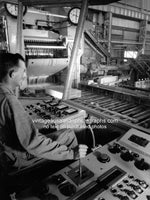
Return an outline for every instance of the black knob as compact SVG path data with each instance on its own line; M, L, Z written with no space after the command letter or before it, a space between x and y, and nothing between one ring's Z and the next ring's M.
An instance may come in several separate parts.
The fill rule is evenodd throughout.
M123 182L127 184L129 181L126 179L124 179Z
M129 196L133 199L137 198L137 196L135 192L127 189L121 189L121 191L123 191Z
M95 151L97 152L94 152L95 157L96 155L97 160L103 163L109 162L110 160L110 158L107 154L101 153L99 151Z
M143 191L140 186L132 184L128 184L127 186L129 186L134 189L137 193L141 194Z
M141 160L136 159L138 160L135 160L134 165L135 165L137 169L142 170L148 170L150 167L148 163L146 163L144 159L139 159Z
M132 155L129 151L124 151L126 152L122 152L120 155L121 158L125 161L132 161L133 160L133 156Z
M68 182L64 183L61 184L61 186L60 184L58 188L61 193L66 196L70 196L75 194L76 192L76 187L72 184Z
M119 188L123 188L123 185L121 184L117 184L118 189Z
M112 195L120 199L121 200L129 200L129 197L128 196L124 196L120 194L114 194Z
M128 175L128 178L133 179L135 177L132 175Z
M61 111L57 111L56 114L57 117L61 117L61 113L62 115Z
M111 192L114 193L112 194L117 193L117 189L113 188L112 187Z
M148 186L148 184L143 180L137 179L137 178L133 180L136 182L141 186L146 189Z
M120 146L118 144L114 143L113 145L109 145L108 149L110 152L116 154L114 153L118 153L122 150L120 150Z

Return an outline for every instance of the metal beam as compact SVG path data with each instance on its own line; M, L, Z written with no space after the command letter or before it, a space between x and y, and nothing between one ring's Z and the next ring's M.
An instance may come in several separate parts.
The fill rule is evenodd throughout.
M18 0L21 2L25 5L30 6L46 5L57 6L71 6L80 5L82 4L82 0ZM102 1L98 0L88 0L89 5L103 5L110 4L114 2L121 1L119 0L100 0ZM17 5L18 1L16 0L0 0L0 4L1 2L16 3Z
M150 16L148 12L146 13L144 13L140 10L134 10L130 8L122 7L121 8L118 4L108 5L104 5L100 4L102 5L98 4L100 5L95 6L97 5L93 6L95 5L91 6L88 7L95 10L97 10L107 12L112 12L112 14L121 15L127 17L136 19L141 20L150 20Z
M16 43L16 53L18 53L22 54L22 28L23 24L22 26L23 16L23 5L22 3L18 1L18 11L17 24L17 28ZM17 99L19 96L19 87L16 87L15 92Z
M74 42L73 46L70 60L68 70L69 70L67 76L67 78L65 84L65 89L63 94L63 98L64 100L68 99L69 96L69 92L71 88L72 84L72 76L74 69L74 64L76 60L77 56L77 52L80 44L80 39L81 39L84 27L84 23L85 21L88 8L88 0L83 0L81 8L80 16L79 17L79 21L76 31Z
M75 0L77 1L73 0L19 0L19 1L23 3L23 5L30 6L38 6L43 7L43 8L47 6L50 7L71 7L75 6L77 7L81 7L82 1L83 0ZM100 0L102 1L98 0L88 0L88 4L91 5L104 5L112 3L113 3L121 0ZM0 0L0 4L3 3L11 3L18 4L18 0L5 0Z
M16 53L18 53L22 54L22 31L23 23L22 25L23 17L23 4L22 3L18 1L18 11L17 24L17 28L16 43Z
M19 0L25 5L31 6L40 5L51 5L55 6L55 5L59 6L59 4L62 5L66 6L67 5L71 5L69 6L76 4L81 4L82 2L82 0L75 0L77 1L73 0L72 1L68 0L58 0L60 1L54 0L41 0L43 1L39 0Z
M0 0L0 3L9 3L18 4L18 0Z

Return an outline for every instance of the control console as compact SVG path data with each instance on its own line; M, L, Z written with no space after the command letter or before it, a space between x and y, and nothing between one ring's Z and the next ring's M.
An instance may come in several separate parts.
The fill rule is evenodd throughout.
M50 95L49 99L39 100L23 100L21 101L25 109L28 113L32 119L37 128L41 129L45 129L45 131L51 129L55 128L58 130L64 128L71 128L76 129L85 127L84 119L86 116L86 112L83 110L78 109L68 105L60 100L51 96Z
M145 153L147 148L149 144L149 135L135 129L130 129L124 136L107 144L104 146L97 149L80 160L82 169L82 173L80 176L79 169L79 161L75 162L54 174L36 185L31 186L30 188L16 195L18 200L63 200L135 200L150 200L150 159L149 154ZM142 139L142 151L140 150L141 144L139 137L143 138ZM130 142L133 145L129 145Z

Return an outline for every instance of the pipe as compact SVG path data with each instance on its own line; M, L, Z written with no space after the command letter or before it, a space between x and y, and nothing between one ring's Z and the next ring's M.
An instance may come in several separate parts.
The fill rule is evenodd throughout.
M72 50L72 52L69 64L69 68L65 84L65 87L63 95L63 100L64 100L68 99L69 95L69 92L71 88L72 82L72 76L74 68L74 64L77 58L77 53L80 42L81 37L83 32L85 19L86 17L88 6L88 0L83 0L82 3L79 19L79 21L76 31L74 42Z

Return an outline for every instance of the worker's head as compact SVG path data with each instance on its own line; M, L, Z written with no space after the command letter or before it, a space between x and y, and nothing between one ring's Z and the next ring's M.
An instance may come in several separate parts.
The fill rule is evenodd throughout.
M22 84L22 83L26 77L26 70L25 61L23 57L19 54L18 53L14 54L10 53L1 53L0 56L0 82L7 82L7 84L12 84L10 85L14 88L18 86L20 87Z

